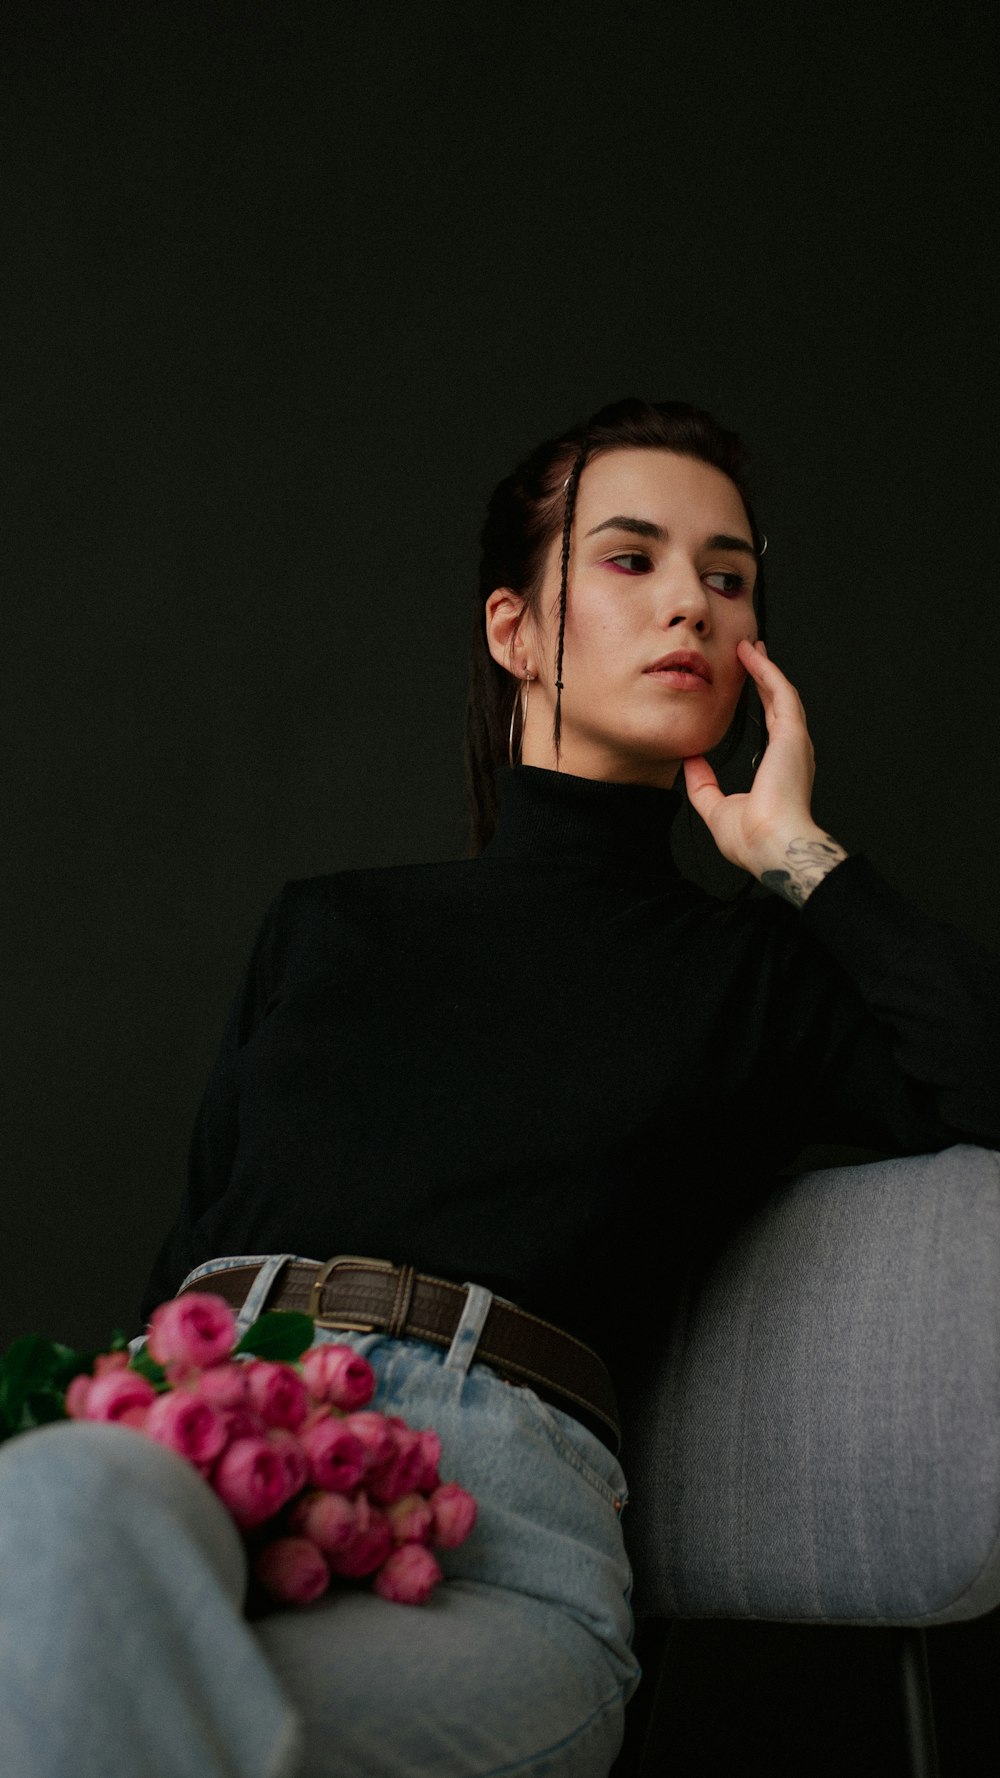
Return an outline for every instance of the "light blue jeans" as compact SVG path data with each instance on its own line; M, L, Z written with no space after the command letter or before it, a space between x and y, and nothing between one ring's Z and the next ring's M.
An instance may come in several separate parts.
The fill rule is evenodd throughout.
M370 1359L379 1381L373 1405L440 1434L442 1478L459 1480L480 1502L476 1528L460 1549L438 1553L447 1579L420 1608L384 1602L366 1588L339 1591L306 1608L278 1609L250 1624L243 1614L247 1574L241 1536L213 1492L185 1461L128 1427L63 1422L19 1436L0 1448L0 1771L22 1778L488 1778L605 1778L621 1744L624 1706L640 1675L631 1649L630 1574L619 1522L627 1490L619 1463L593 1434L525 1388L508 1385L473 1354L492 1297L475 1285L448 1353L421 1341L317 1329L317 1341L343 1342ZM240 1320L253 1321L283 1255L212 1260L189 1275L210 1290L212 1272L227 1264L261 1264Z

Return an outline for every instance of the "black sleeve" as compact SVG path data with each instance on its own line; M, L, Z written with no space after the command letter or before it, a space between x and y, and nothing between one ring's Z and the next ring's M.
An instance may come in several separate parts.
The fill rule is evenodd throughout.
M156 1257L141 1299L140 1310L145 1323L155 1307L172 1296L193 1264L192 1235L200 1215L227 1189L239 1139L238 1094L233 1065L240 1049L248 1041L263 1014L271 989L274 944L283 892L269 906L259 928L252 952L226 1018L218 1051L197 1112L189 1148L187 1184L177 1217Z
M798 1144L846 1142L899 1154L931 1153L960 1142L1000 1149L1000 958L952 926L926 914L895 890L862 853L855 853L833 868L798 911L785 904L790 921L799 922L798 944L791 945L769 1053L776 1109L783 1105L798 1133Z

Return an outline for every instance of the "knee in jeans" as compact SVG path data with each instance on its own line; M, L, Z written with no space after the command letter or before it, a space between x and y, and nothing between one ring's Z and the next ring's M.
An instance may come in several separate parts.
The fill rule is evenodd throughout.
M0 1493L6 1492L10 1500L30 1503L35 1517L49 1512L58 1522L95 1522L96 1515L105 1520L135 1487L162 1490L165 1472L168 1484L184 1483L183 1461L130 1428L100 1423L72 1421L53 1423L13 1438L0 1451Z
M246 1558L237 1525L207 1483L188 1461L132 1428L71 1420L36 1429L0 1447L0 1526L9 1549L27 1535L37 1548L99 1548L109 1557L127 1550L142 1552L144 1562L153 1546L165 1553L164 1565L169 1568L171 1550L208 1564L219 1582L234 1599L241 1599L246 1583Z

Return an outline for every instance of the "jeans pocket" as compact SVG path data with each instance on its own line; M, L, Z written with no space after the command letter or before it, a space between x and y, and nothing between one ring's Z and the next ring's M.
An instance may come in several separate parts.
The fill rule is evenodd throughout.
M617 1459L598 1437L574 1417L548 1403L527 1386L515 1386L517 1393L537 1424L541 1426L554 1449L619 1515L628 1501L628 1490L624 1473Z

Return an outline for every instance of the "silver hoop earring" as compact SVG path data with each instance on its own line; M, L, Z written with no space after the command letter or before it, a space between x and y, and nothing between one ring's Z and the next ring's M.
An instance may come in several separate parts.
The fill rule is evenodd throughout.
M751 771L754 773L762 756L763 747L759 747L757 752L753 757L751 761ZM760 729L760 724L757 718L752 715L752 713L748 712L749 718Z
M514 720L517 709L519 697L521 701L521 727L519 739L519 761L523 747L523 743L529 694L528 689L533 677L526 672L522 685L516 690L512 708L509 738L509 761L512 768L515 764L513 756L513 736Z
M767 547L767 535L762 533L763 539L763 543L758 555L762 557L766 551Z

